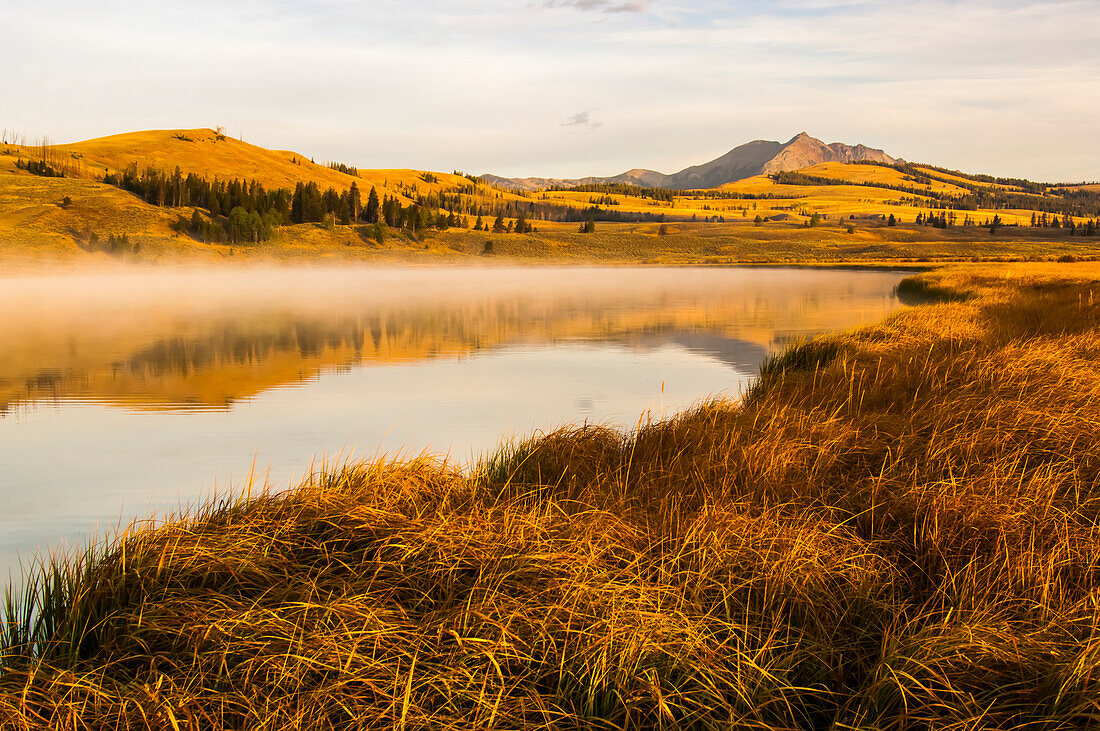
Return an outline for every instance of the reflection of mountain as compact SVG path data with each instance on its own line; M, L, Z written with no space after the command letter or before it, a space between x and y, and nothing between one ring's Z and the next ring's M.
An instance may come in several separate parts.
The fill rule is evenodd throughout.
M756 343L705 333L677 333L671 340L692 351L710 355L728 364L741 373L755 373L768 353L767 349Z
M86 398L144 408L218 408L276 386L300 382L328 369L460 355L510 344L543 344L566 340L613 340L651 347L672 343L719 358L742 372L754 372L780 333L810 333L851 326L877 318L898 305L890 294L898 275L842 272L680 271L576 270L567 278L526 270L474 275L467 271L361 275L352 285L327 282L326 275L290 294L250 291L245 274L217 298L161 290L143 274L146 290L140 297L120 287L95 281L91 295L67 298L45 286L0 289L0 312L17 313L0 320L0 412L15 403L47 399ZM21 307L5 307L4 296Z
M647 348L658 348L668 344L676 344L690 351L712 357L730 366L739 373L754 374L770 350L760 344L732 337L719 333L684 330L673 330L665 333L649 333L630 339L632 344Z

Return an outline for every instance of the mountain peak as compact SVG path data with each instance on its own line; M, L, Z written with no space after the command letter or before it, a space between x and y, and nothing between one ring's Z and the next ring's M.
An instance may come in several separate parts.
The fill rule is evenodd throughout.
M841 162L846 163L867 161L891 164L897 161L882 150L858 144L853 146L842 143L824 143L803 130L786 143L764 140L756 140L740 145L718 158L702 165L692 166L671 175L663 175L654 171L637 169L609 178L587 178L572 180L551 180L538 178L508 179L486 176L495 183L526 190L553 185L570 185L594 183L622 183L682 190L712 188L754 176L796 170L823 162Z

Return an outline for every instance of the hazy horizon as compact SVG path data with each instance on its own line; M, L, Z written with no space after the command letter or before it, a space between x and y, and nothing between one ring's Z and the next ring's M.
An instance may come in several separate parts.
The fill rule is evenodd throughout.
M412 7L392 0L358 3L343 0L247 0L228 10L216 3L87 6L67 0L9 8L10 39L0 54L18 72L5 80L0 127L64 142L144 129L224 126L228 134L254 144L369 168L454 169L516 177L576 177L617 174L638 167L669 173L710 160L751 139L786 140L803 130L825 142L862 143L901 158L977 172L1062 183L1100 179L1100 5L1077 1L1044 2L920 0L902 7L852 0L790 0L775 3L578 0L421 2Z

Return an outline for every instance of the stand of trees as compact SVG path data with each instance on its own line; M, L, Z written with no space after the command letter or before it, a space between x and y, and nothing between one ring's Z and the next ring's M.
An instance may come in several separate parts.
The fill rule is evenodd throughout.
M151 167L139 174L137 164L131 164L125 171L105 174L103 181L134 193L153 205L168 207L191 206L205 209L215 216L227 215L235 208L239 207L249 212L256 211L262 215L274 211L284 222L288 218L291 200L291 192L281 188L269 191L256 180L239 180L223 181L216 178L212 181L191 173L184 177L178 167L170 174Z
M1091 219L1079 223L1069 216L1049 215L1045 212L1042 213L1033 213L1031 217L1030 228L1059 229L1065 230L1071 235L1090 237L1100 235L1100 219Z
M328 168L351 176L358 177L358 171L356 167L347 165L342 163L333 162L329 162L327 166Z
M298 184L293 192L284 188L268 190L256 180L210 180L191 173L184 176L178 166L172 174L149 167L140 174L135 163L123 171L104 175L104 182L132 192L153 205L168 207L190 206L205 209L213 217L226 217L224 224L207 221L195 213L190 220L178 225L178 230L186 230L206 241L259 242L271 238L277 228L288 223L321 222L327 220L347 224L360 219L364 212L357 184L339 194L333 187L322 192L314 182ZM377 194L372 188L373 204L377 210Z
M48 162L37 160L24 160L20 157L16 162L17 168L22 169L34 175L45 177L65 177L64 172L53 167Z
M91 233L87 244L82 246L85 250L93 252L103 252L115 256L127 254L138 254L142 250L139 242L131 242L128 234L111 234L105 239L101 239L97 233Z

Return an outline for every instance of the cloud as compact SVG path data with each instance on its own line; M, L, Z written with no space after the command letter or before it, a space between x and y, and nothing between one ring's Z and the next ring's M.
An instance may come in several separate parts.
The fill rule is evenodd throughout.
M648 3L635 1L623 2L613 2L613 0L546 0L543 7L552 8L568 7L584 11L595 11L605 13L641 13L647 11Z
M586 110L573 115L559 126L589 129L596 129L602 126L604 122L592 120L590 110Z
M21 30L0 44L0 65L20 70L0 82L0 126L66 142L130 130L223 124L257 144L367 167L487 170L513 176L611 175L635 166L675 170L719 155L747 139L786 139L800 128L829 141L863 142L902 157L980 172L1052 180L1096 179L1100 173L1100 73L1100 2L1093 0L912 0L906 4L855 0L455 0L237 0L229 13L221 0L148 0L142 4L43 0L6 6L5 21ZM491 69L495 84L455 84L447 68ZM247 79L223 70L261 66L266 73ZM369 92L349 84L353 78L371 78Z

